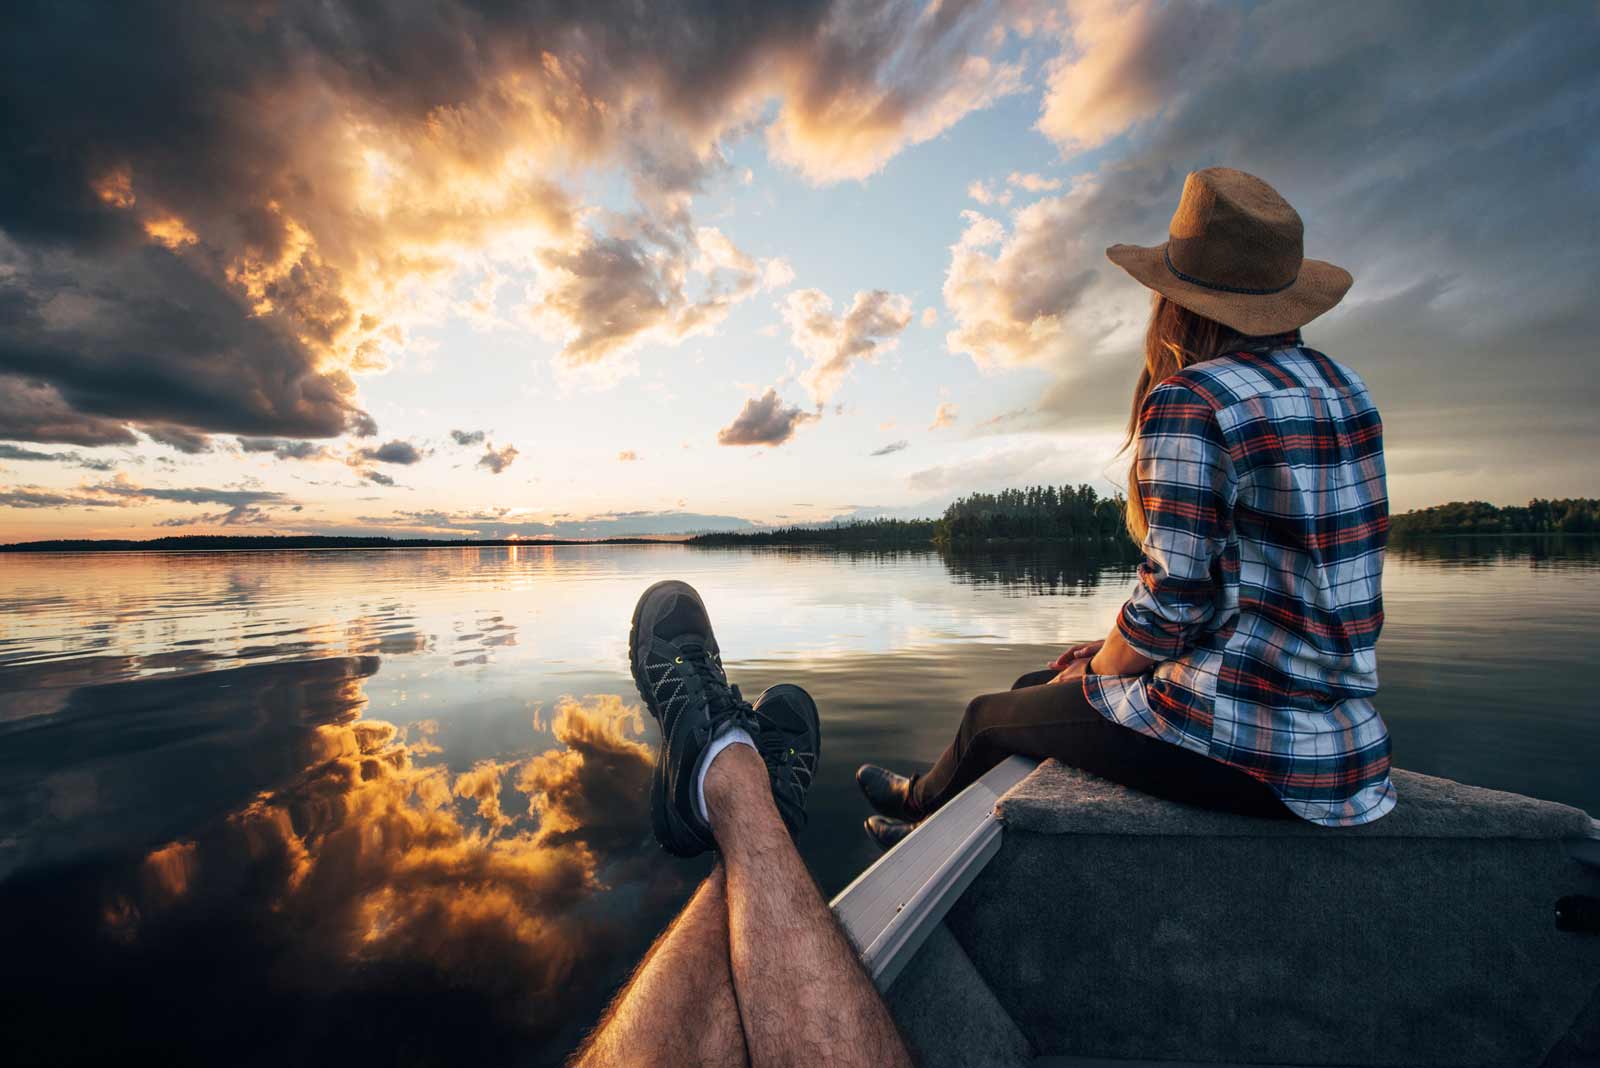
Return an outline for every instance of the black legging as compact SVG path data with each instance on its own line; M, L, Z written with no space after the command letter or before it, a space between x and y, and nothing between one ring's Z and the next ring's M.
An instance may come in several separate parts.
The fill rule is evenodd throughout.
M1150 737L1103 717L1088 701L1079 682L1045 685L1057 673L1049 669L1028 673L1017 680L1010 691L979 696L968 704L955 739L929 771L915 778L910 798L919 818L932 812L1011 754L1056 759L1100 777L1166 799L1207 808L1268 817L1293 816L1266 784L1235 768L1173 744Z

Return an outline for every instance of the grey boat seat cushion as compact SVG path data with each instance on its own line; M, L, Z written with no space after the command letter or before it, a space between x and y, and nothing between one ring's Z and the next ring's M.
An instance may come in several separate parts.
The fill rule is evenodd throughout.
M1006 826L1000 852L946 918L946 926L1037 1055L1202 1063L1324 1065L1556 1065L1573 1050L1593 1049L1600 975L1600 937L1558 932L1553 921L1554 902L1566 893L1600 894L1600 873L1572 859L1568 843L1589 833L1590 819L1577 809L1402 771L1393 773L1400 804L1381 821L1358 828L1330 828L1211 812L1160 800L1050 761L1016 786L996 807Z

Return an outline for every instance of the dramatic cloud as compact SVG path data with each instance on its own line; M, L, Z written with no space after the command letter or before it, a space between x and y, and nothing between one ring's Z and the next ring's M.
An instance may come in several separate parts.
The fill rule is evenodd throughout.
M356 460L360 462L374 462L398 465L412 465L420 462L423 457L421 452L411 443L403 440L395 439L374 448L363 449L356 453Z
M1346 266L1357 280L1342 306L1305 328L1308 341L1355 367L1375 390L1397 462L1411 449L1453 457L1451 472L1412 476L1403 461L1390 464L1392 493L1420 504L1462 495L1519 501L1529 494L1526 468L1505 461L1517 437L1490 435L1466 413L1492 412L1519 426L1561 427L1600 400L1584 353L1593 352L1596 214L1570 210L1600 193L1600 168L1591 149L1600 127L1592 16L1558 5L1522 10L1496 5L1429 3L1388 6L1356 21L1315 2L1255 7L1131 3L1076 6L1060 28L1074 45L1055 68L1040 127L1067 151L1128 139L1069 187L1002 220L972 213L951 258L943 293L955 323L947 344L987 368L1036 363L1057 375L1030 415L1009 429L1109 428L1121 421L1135 372L1149 294L1103 259L1107 244L1161 242L1187 170L1223 162L1260 175L1282 191L1305 218L1307 254ZM1584 492L1593 481L1578 473L1589 439L1581 433L1539 465L1539 484ZM1316 95L1303 93L1307 70L1332 73ZM1506 379L1507 353L1516 353L1515 385Z
M995 17L1003 5L983 2L927 5L892 3L833 4L805 64L792 67L783 108L767 131L769 152L816 181L867 177L905 146L932 139L966 115L1023 88L1022 67L995 59L990 53L1003 37Z
M718 432L717 439L720 444L733 446L754 445L781 445L789 440L800 426L820 417L801 408L784 406L775 389L769 388L762 396L749 398L733 421Z
M1210 66L1215 60L1214 48L1238 34L1239 12L1229 5L1206 3L1163 4L1101 0L1075 0L1069 5L1068 42L1061 56L1052 63L1038 128L1065 149L1091 147L1154 115L1193 86L1223 73ZM1280 11L1274 17L1286 22L1293 18Z
M857 361L871 362L898 345L898 337L912 321L912 303L909 297L880 290L857 292L849 309L841 316L834 316L832 300L816 289L791 292L781 308L781 316L790 329L792 341L812 363L800 380L818 404L828 401Z
M942 291L956 325L946 338L951 353L967 353L983 368L1034 363L1064 352L1065 318L1075 309L1093 282L1104 275L1095 259L1103 260L1101 249L1085 239L1085 222L1080 209L1083 192L1039 201L1016 212L1011 234L993 218L971 211L963 213L968 226L952 249L952 259Z
M904 450L909 447L909 441L905 440L899 440L872 451L869 455L873 457L888 455Z
M466 446L472 446L483 443L487 433L482 430L471 431L451 430L449 435L457 445Z
M508 445L496 450L491 443L486 449L485 454L477 461L477 466L486 468L495 474L500 474L518 457L518 451L514 446Z
M589 366L630 351L648 340L670 345L716 329L734 305L766 287L781 286L793 278L792 269L781 260L758 261L738 249L718 230L707 226L689 231L686 216L679 214L666 226L636 221L625 226L628 233L586 238L568 247L548 249L539 254L544 271L528 289L524 313L533 326L562 344L559 361L570 367Z
M957 405L951 402L941 402L937 407L933 420L929 426L929 430L937 430L946 428L954 424L959 416L959 410Z
M114 420L100 418L77 410L64 399L59 389L42 382L0 373L0 438L35 442L76 444L90 447L110 444L129 445L137 443L138 439L127 427Z
M609 2L551 7L446 1L422 12L289 0L245 17L229 6L114 8L88 26L59 6L13 13L5 36L29 45L7 57L0 92L18 105L0 140L7 167L0 188L0 393L46 388L59 411L50 419L0 409L0 431L19 440L128 443L130 426L171 425L202 433L324 438L371 424L358 405L355 376L382 368L407 351L415 329L454 313L449 288L490 262L530 279L525 315L559 340L565 365L596 364L650 339L671 343L713 328L732 304L793 274L777 259L755 259L688 218L688 203L709 176L727 167L723 142L765 122L770 155L818 182L870 175L904 146L927 140L1023 84L1021 66L997 58L1007 38L1005 4L813 3L759 7L733 20L719 4L654 9ZM596 212L578 200L585 185L618 170L626 177L633 209Z

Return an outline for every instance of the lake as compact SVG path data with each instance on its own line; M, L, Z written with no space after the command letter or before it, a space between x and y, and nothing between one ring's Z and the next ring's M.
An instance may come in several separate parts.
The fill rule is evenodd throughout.
M696 584L711 609L731 677L749 697L782 680L810 689L824 714L822 765L801 850L826 895L836 892L875 857L851 774L867 759L909 771L932 762L969 698L1046 664L1066 643L1103 636L1134 579L1126 566L1101 567L1060 550L1013 556L711 550L665 545L279 553L0 555L0 1002L11 1063L101 1062L138 1053L178 1063L283 1064L366 1058L382 1064L558 1064L710 863L674 861L651 842L644 794L656 735L633 692L626 661L628 617L642 588L664 576ZM1600 543L1584 539L1433 541L1389 555L1379 697L1399 766L1600 811L1600 701L1588 685L1600 640Z

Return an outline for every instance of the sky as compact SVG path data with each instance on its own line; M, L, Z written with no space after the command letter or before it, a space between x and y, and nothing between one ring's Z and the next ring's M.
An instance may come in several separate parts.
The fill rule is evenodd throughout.
M0 539L294 533L459 537L611 536L935 513L957 494L1041 482L1120 486L1128 457L1119 453L1150 294L1104 258L1107 245L1160 243L1188 171L1223 164L1264 177L1306 221L1306 254L1350 269L1355 287L1304 338L1365 377L1384 415L1392 507L1597 494L1600 243L1600 8L1591 2L1346 4L1086 2L499 3L488 0L401 0L377 6L303 0L93 6L22 0L0 15Z

